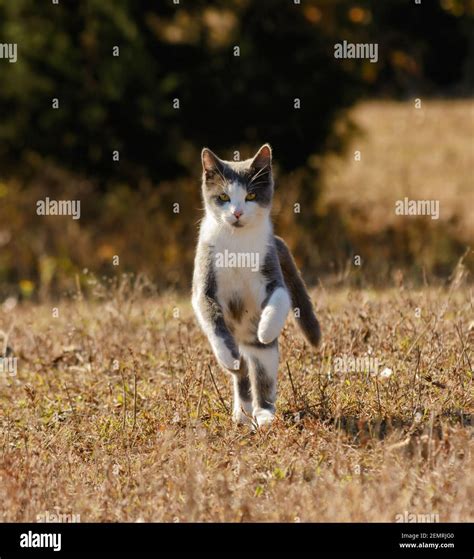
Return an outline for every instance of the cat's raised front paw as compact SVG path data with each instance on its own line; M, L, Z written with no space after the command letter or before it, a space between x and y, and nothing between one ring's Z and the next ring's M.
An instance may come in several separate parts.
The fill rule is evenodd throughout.
M278 321L272 308L266 307L262 313L259 324L258 328L257 335L259 342L264 344L268 344L274 341L279 335L281 331L282 326L281 321Z
M290 301L288 293L285 288L277 288L271 296L267 304L263 310L260 319L257 334L258 339L261 343L268 344L274 341L279 335L284 326L290 307Z

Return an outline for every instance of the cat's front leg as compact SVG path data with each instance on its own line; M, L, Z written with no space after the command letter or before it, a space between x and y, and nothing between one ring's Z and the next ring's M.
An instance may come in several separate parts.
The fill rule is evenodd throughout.
M199 322L207 337L218 362L224 369L237 372L240 368L240 353L237 345L224 319L223 311L217 296L217 282L213 260L213 248L206 243L199 243L196 255L193 285L192 305Z
M287 290L285 286L281 286L276 288L271 294L262 311L258 326L257 335L259 341L264 344L268 344L274 341L279 335L284 326L288 313L291 307L291 301Z
M215 298L203 293L193 296L192 304L196 315L202 328L207 336L214 354L220 366L229 371L239 371L241 359L238 347L224 320L222 309Z
M267 297L263 303L257 331L257 337L260 343L269 344L277 339L284 326L288 313L291 307L291 302L289 294L283 278L277 251L275 243L269 245L265 257L265 261L261 271L264 280Z
M225 369L231 372L236 372L240 370L241 364L241 359L236 345L229 331L229 338L225 334L222 338L218 335L208 337L214 354L220 366Z

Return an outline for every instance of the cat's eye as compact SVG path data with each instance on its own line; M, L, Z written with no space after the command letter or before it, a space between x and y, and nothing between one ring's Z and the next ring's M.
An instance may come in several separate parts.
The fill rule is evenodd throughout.
M226 193L222 193L219 195L219 199L222 201L229 201L230 199L230 198Z
M256 194L254 193L248 193L246 197L246 201L250 201L255 200L256 196Z

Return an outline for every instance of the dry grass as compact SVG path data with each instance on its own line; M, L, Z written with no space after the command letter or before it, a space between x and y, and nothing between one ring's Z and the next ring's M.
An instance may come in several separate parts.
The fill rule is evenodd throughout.
M451 225L459 237L471 244L474 237L474 218L472 200L472 170L474 166L474 102L470 100L423 100L420 109L416 109L414 102L372 101L358 104L352 111L350 116L360 132L351 143L344 158L329 156L324 160L326 200L340 203L367 216L364 221L370 230L378 231L383 223L385 227L394 223L399 217L394 214L395 201L406 197L417 200L440 200L440 221ZM356 161L353 154L358 149L361 153L361 161Z
M392 521L401 513L438 514L440 521L472 521L473 484L470 415L472 411L472 357L469 352L469 326L473 309L473 292L457 275L450 288L400 289L381 292L318 288L315 293L325 340L319 352L310 353L290 320L282 339L277 421L266 431L253 432L230 421L230 381L217 368L204 337L197 328L187 299L169 294L142 296L138 287L110 287L89 298L37 306L26 304L0 312L0 328L10 331L8 342L20 360L17 377L0 376L0 521L31 521L46 511L80 515L81 521ZM394 373L388 380L361 373L335 374L330 361L338 356L361 356L369 352ZM51 318L54 305L59 307L59 318Z

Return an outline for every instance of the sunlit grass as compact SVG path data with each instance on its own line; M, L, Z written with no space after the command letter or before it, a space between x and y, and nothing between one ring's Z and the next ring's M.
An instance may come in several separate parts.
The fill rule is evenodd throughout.
M472 292L458 275L451 287L416 290L361 291L320 287L313 291L323 330L323 343L319 351L311 352L290 320L282 336L277 419L270 429L257 432L231 424L230 380L217 367L205 339L197 327L187 299L170 293L146 297L127 283L102 290L98 296L36 306L28 303L0 313L0 329L10 332L7 342L18 358L18 375L0 377L0 520L35 521L37 515L46 511L79 514L82 521L394 521L396 513L438 513L440 521L471 521L473 491L471 442L472 384ZM367 372L335 374L332 365L335 356L362 356L369 353L394 372L387 380ZM52 318L52 306L59 307L59 318Z

